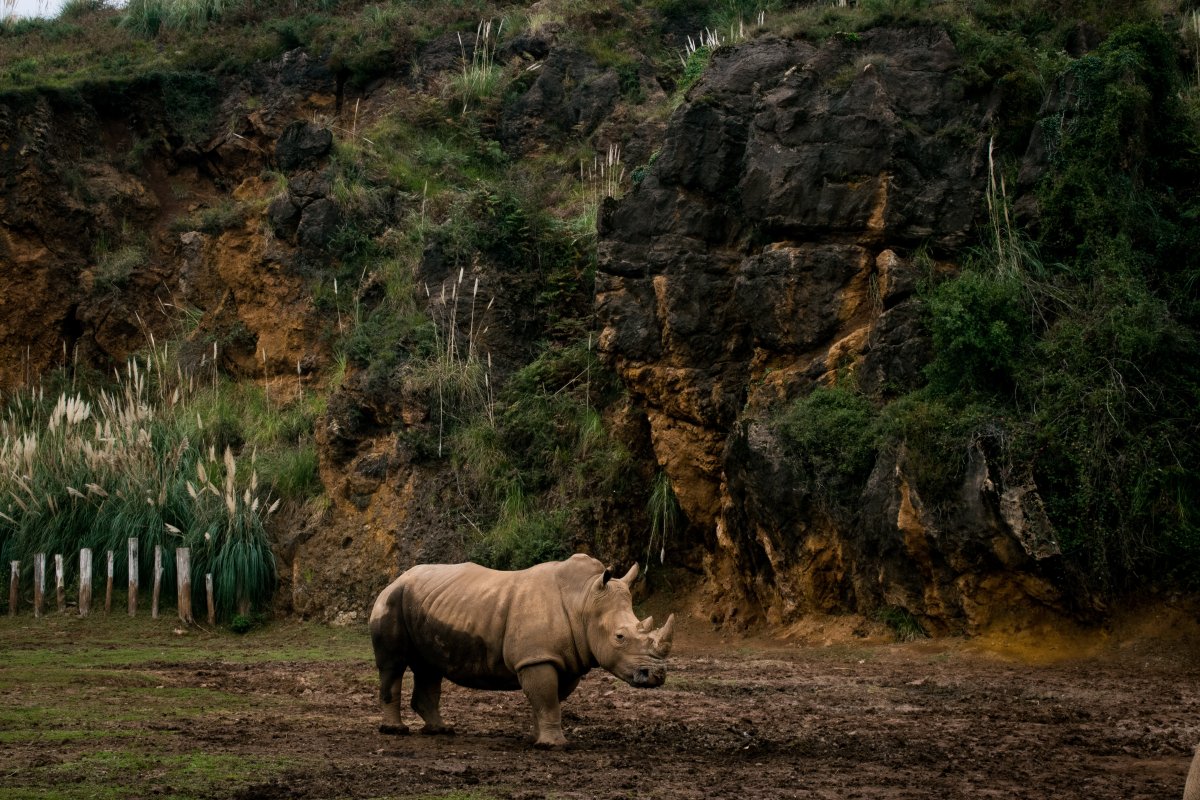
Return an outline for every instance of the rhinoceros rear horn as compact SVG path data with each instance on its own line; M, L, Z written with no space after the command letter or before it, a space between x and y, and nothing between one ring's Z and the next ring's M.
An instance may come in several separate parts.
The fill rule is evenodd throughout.
M602 586L606 586L607 584L612 578L613 573L610 568L606 568L603 573L601 581L602 582Z
M651 634L652 646L656 655L660 657L666 657L671 651L673 640L673 627L674 617L672 613L668 618L667 622L659 629Z
M653 616L647 616L646 618L640 621L637 626L637 631L644 634L652 631L654 621Z
M627 586L632 586L632 584L636 579L639 573L639 568L636 562L634 564L621 580Z

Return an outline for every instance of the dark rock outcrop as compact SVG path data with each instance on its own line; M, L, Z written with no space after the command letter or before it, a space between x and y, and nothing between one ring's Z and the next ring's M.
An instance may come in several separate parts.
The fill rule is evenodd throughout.
M930 346L919 322L914 253L919 247L943 260L969 242L985 182L983 112L964 96L954 73L960 59L944 30L911 29L867 31L857 42L832 40L820 46L772 38L720 51L670 122L660 155L632 194L602 212L597 298L602 352L647 409L655 452L695 530L706 531L706 559L715 619L728 619L738 611L740 597L778 621L805 610L869 612L884 606L905 607L933 631L984 627L1008 603L1022 598L1051 606L1059 601L1041 561L1056 551L1046 538L1035 490L1004 488L980 452L970 468L953 512L936 518L925 509L900 452L882 454L851 518L833 516L803 492L765 417L782 402L852 374L860 388L879 399L918 385Z
M303 120L296 120L285 128L275 145L275 158L279 167L284 170L290 170L313 164L330 150L333 142L332 131Z
M563 48L550 49L530 86L504 108L498 133L500 141L506 152L519 154L531 149L539 142L552 141L562 137L569 132L582 138L588 136L610 115L620 95L620 80L613 70L603 68L585 53ZM545 41L530 42L536 52L542 52Z

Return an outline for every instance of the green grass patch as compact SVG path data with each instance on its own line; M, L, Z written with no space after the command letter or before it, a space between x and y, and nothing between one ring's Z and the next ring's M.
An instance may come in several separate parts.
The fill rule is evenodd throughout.
M248 784L274 774L280 774L297 763L295 759L252 757L195 752L168 755L134 749L108 749L60 761L52 766L35 766L25 769L12 785L0 790L0 798L62 798L66 800L103 798L128 798L129 792L154 788L155 795L178 799L211 797L222 792L231 784Z
M210 743L192 741L187 734L199 723L236 726L236 718L249 712L284 713L297 702L288 692L265 693L202 685L215 679L193 674L201 666L219 680L228 664L340 662L362 665L364 688L370 682L369 645L364 630L293 623L268 624L244 635L190 628L180 635L175 618L151 619L147 613L133 619L122 614L84 618L63 616L0 618L0 744L8 745L5 786L0 797L126 797L147 795L194 799L222 795L305 764L301 757L215 752ZM24 760L39 747L55 757Z

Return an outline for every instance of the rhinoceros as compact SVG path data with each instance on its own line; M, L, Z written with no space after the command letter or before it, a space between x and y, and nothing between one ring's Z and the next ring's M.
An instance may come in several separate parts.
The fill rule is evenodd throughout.
M442 679L476 689L523 690L533 710L535 746L559 749L567 744L562 730L560 704L575 690L582 676L598 665L636 687L658 687L665 681L665 660L672 647L674 615L657 631L650 616L639 622L632 609L630 587L639 573L636 563L623 578L616 578L600 561L580 553L564 561L545 563L520 571L496 571L473 563L419 565L408 570L381 592L374 604L369 625L379 675L384 734L408 733L401 717L401 685L406 668L415 676L411 707L424 720L423 734L453 733L439 714Z

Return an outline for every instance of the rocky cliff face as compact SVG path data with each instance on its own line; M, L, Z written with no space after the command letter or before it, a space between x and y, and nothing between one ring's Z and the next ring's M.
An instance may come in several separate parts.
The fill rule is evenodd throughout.
M104 368L147 345L147 334L176 335L184 324L184 309L197 309L204 315L191 340L223 339L220 358L237 375L294 374L298 360L312 368L323 356L302 272L305 244L311 257L319 252L321 225L297 249L287 240L263 236L261 207L278 191L262 172L276 166L275 142L297 116L333 113L337 93L334 76L308 56L295 52L230 86L166 76L120 87L96 87L85 94L19 96L0 103L0 281L0 388L12 387L66 359ZM331 145L326 130L323 148L316 153L285 141L279 171L302 178L318 170Z
M785 401L849 378L877 401L918 384L928 350L914 290L921 269L952 269L956 254L969 242L987 180L983 108L965 95L954 74L960 60L947 34L938 30L876 30L850 41L832 40L822 46L770 39L720 51L670 122L660 153L638 186L602 218L597 304L603 351L648 413L655 453L695 531L702 534L709 588L706 610L714 621L738 621L760 608L775 622L807 610L871 612L889 605L907 609L932 631L977 629L1005 614L1008 603L1056 604L1041 559L1054 553L1044 515L1029 487L1006 487L977 446L953 510L935 517L923 504L902 452L881 455L852 519L836 519L803 493L767 417Z
M848 378L877 401L918 385L929 349L914 291L922 270L950 270L972 236L985 180L984 110L955 80L958 55L943 31L878 30L820 46L769 38L721 50L668 124L628 119L617 73L542 36L511 42L508 56L542 61L489 124L512 159L574 134L624 141L629 162L650 161L643 180L621 201L603 206L596 299L601 348L634 397L612 423L639 454L646 429L690 523L690 554L703 564L708 590L703 615L735 625L760 613L779 622L807 610L907 609L934 632L978 628L1001 615L1008 603L1060 604L1046 571L1056 550L1035 491L1005 484L982 443L972 450L958 501L944 514L928 510L902 449L881 455L850 519L829 513L803 491L770 416L786 401ZM107 366L146 344L146 333L178 331L171 309L196 308L198 324L188 336L200 359L217 340L223 368L243 378L320 374L329 357L310 289L345 213L333 198L329 125L360 125L417 90L406 73L363 92L348 119L340 81L319 60L296 50L233 83L199 90L219 124L199 132L172 108L163 85L0 104L0 388L12 386L65 358ZM317 433L330 512L316 519L295 518L277 537L290 609L309 616L353 619L401 564L464 556L449 468L416 453L400 431L429 427L428 404L406 384L385 397L352 374L331 399ZM529 326L519 298L498 290L497 353L526 351L517 340ZM457 43L446 40L416 56L427 79L456 65ZM439 260L436 242L426 253L417 279L436 286L456 271ZM588 527L629 531L641 507ZM642 95L666 103L662 88L643 70L635 74ZM482 255L484 283L503 284Z

